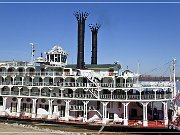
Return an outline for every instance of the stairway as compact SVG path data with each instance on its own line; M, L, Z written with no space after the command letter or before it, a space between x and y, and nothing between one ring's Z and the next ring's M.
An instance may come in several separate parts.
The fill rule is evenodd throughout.
M89 84L89 87L92 87L87 89L90 91L91 95L92 93L97 99L98 97L98 93L97 88L98 90L99 86L97 82L94 80L98 80L94 77L94 72L91 72L86 76L87 78L92 84ZM92 88L93 87L95 88Z

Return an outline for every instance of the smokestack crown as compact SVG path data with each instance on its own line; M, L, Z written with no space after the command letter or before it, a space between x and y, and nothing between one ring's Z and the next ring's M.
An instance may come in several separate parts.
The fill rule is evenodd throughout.
M96 23L95 25L91 24L89 24L89 25L91 32L98 32L98 31L101 26L100 24Z
M89 14L90 13L86 12L76 11L78 12L74 12L74 16L75 16L78 22L78 23L82 22L86 20Z

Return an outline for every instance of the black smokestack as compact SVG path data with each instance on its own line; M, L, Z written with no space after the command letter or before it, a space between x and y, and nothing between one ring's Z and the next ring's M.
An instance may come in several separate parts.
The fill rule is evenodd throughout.
M99 24L94 24L96 25L90 24L89 26L92 33L92 51L91 64L97 64L97 34L99 29L101 25Z
M85 64L84 59L84 41L85 27L85 23L86 19L89 14L90 13L84 12L82 12L78 11L80 12L75 12L74 15L76 18L78 22L78 45L77 60L77 69L84 69L85 66L83 65Z

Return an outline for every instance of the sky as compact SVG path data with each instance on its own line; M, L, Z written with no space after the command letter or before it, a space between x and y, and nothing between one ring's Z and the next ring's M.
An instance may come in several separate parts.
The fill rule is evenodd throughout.
M3 0L0 0L0 61L9 60L13 60L31 61L31 46L29 43L33 42L35 45L35 55L36 57L40 56L41 52L46 52L55 45L60 45L68 54L68 64L76 64L77 58L77 21L73 14L76 11L85 11L90 13L86 21L85 38L85 63L90 63L91 59L91 32L87 24L101 23L101 27L98 33L98 63L103 64L107 63L112 64L118 61L118 63L122 65L123 69L127 68L137 73L139 62L139 72L142 74L151 74L152 71L158 67L165 68L162 70L158 70L164 73L167 69L168 65L164 65L174 58L177 60L177 75L180 75L180 0L173 0L177 3L161 3L163 1L168 2L168 0L159 0L160 3L145 3L151 1L145 0L141 3L134 3L136 0L131 0L132 3L118 3L118 0L114 0L115 3L104 3L100 0L96 0L100 3L86 3L81 0L81 3L75 3L71 0L65 1L68 3L42 3L48 0L39 0L39 3L32 3L36 0L30 0L26 3L19 0L20 3L14 3L18 1L12 0L7 1ZM59 0L51 0L55 2ZM108 2L108 0L103 1Z

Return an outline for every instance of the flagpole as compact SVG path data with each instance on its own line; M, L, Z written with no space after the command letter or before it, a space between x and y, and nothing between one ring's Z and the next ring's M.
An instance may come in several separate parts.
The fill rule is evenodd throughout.
M34 58L34 54L35 50L34 47L34 43L29 43L31 46L31 62L33 65Z

